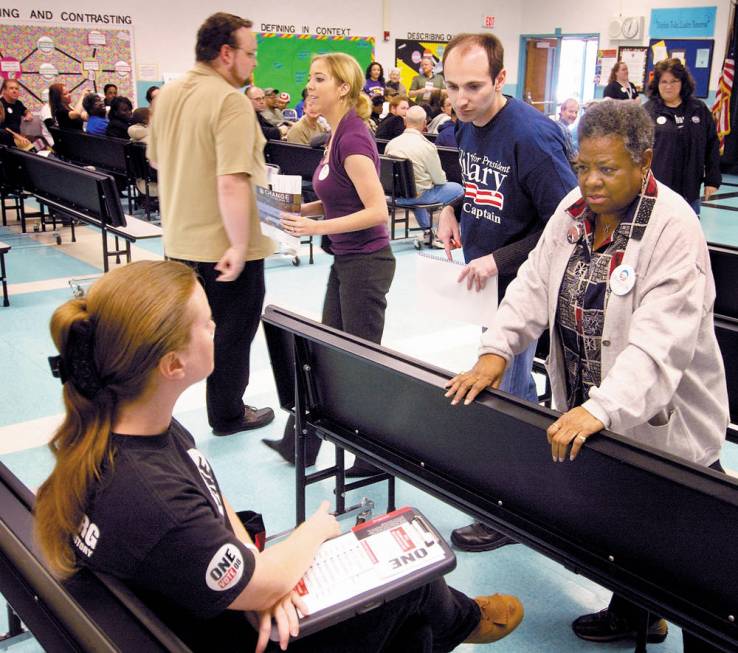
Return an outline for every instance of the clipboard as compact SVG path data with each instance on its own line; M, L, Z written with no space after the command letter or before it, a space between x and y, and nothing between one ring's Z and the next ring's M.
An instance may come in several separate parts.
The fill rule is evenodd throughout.
M350 531L322 544L311 566L295 588L311 609L311 614L300 617L300 632L297 640L375 608L453 570L456 565L456 556L440 534L416 508L403 507L358 525ZM273 623L271 637L274 642L279 640L277 629Z

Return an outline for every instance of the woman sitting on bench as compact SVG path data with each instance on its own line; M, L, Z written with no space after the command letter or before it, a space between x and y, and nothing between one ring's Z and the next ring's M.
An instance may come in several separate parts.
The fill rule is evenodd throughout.
M49 86L49 104L53 118L57 125L61 129L81 131L88 116L82 105L84 97L92 91L87 87L73 107L71 94L62 83L55 83Z
M113 270L94 284L85 298L69 300L54 312L50 332L61 355L50 361L64 384L65 418L49 445L56 459L55 469L39 490L35 511L37 539L54 572L66 578L82 566L110 574L126 582L192 650L222 651L276 650L276 643L267 643L273 618L277 623L282 650L299 630L297 610L306 611L293 588L310 565L321 543L339 534L338 522L329 513L327 501L284 541L259 552L230 504L223 496L210 465L184 427L171 417L176 400L188 387L207 377L213 368L213 324L207 299L193 271L180 263L144 261ZM291 643L291 651L367 651L397 650L448 651L463 642L482 643L497 640L512 631L522 619L523 607L515 597L496 595L471 599L438 580L354 618Z

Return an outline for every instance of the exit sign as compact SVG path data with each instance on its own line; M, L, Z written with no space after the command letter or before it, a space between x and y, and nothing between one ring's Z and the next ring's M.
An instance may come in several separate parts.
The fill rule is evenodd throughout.
M493 16L487 15L483 15L482 18L482 27L485 28L494 28L495 21L495 17Z

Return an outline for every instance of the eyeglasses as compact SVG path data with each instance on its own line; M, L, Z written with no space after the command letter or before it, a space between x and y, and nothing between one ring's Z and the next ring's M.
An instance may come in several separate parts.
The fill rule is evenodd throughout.
M250 51L240 46L232 46L228 46L233 50L240 50L244 51L245 55L250 58L256 58L256 51Z

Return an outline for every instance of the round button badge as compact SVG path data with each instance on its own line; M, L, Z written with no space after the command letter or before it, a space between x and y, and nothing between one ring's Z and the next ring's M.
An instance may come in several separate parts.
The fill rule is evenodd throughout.
M577 222L568 229L567 234L567 240L569 244L573 244L579 241L582 234L582 227L581 222Z
M321 181L325 180L327 177L329 173L329 165L326 163L321 169L317 178Z
M636 278L635 272L633 267L629 265L619 265L612 272L609 283L612 293L618 296L622 296L627 294L633 289Z
M657 124L663 125L664 124L668 121L667 120L665 116L659 116L656 120Z

